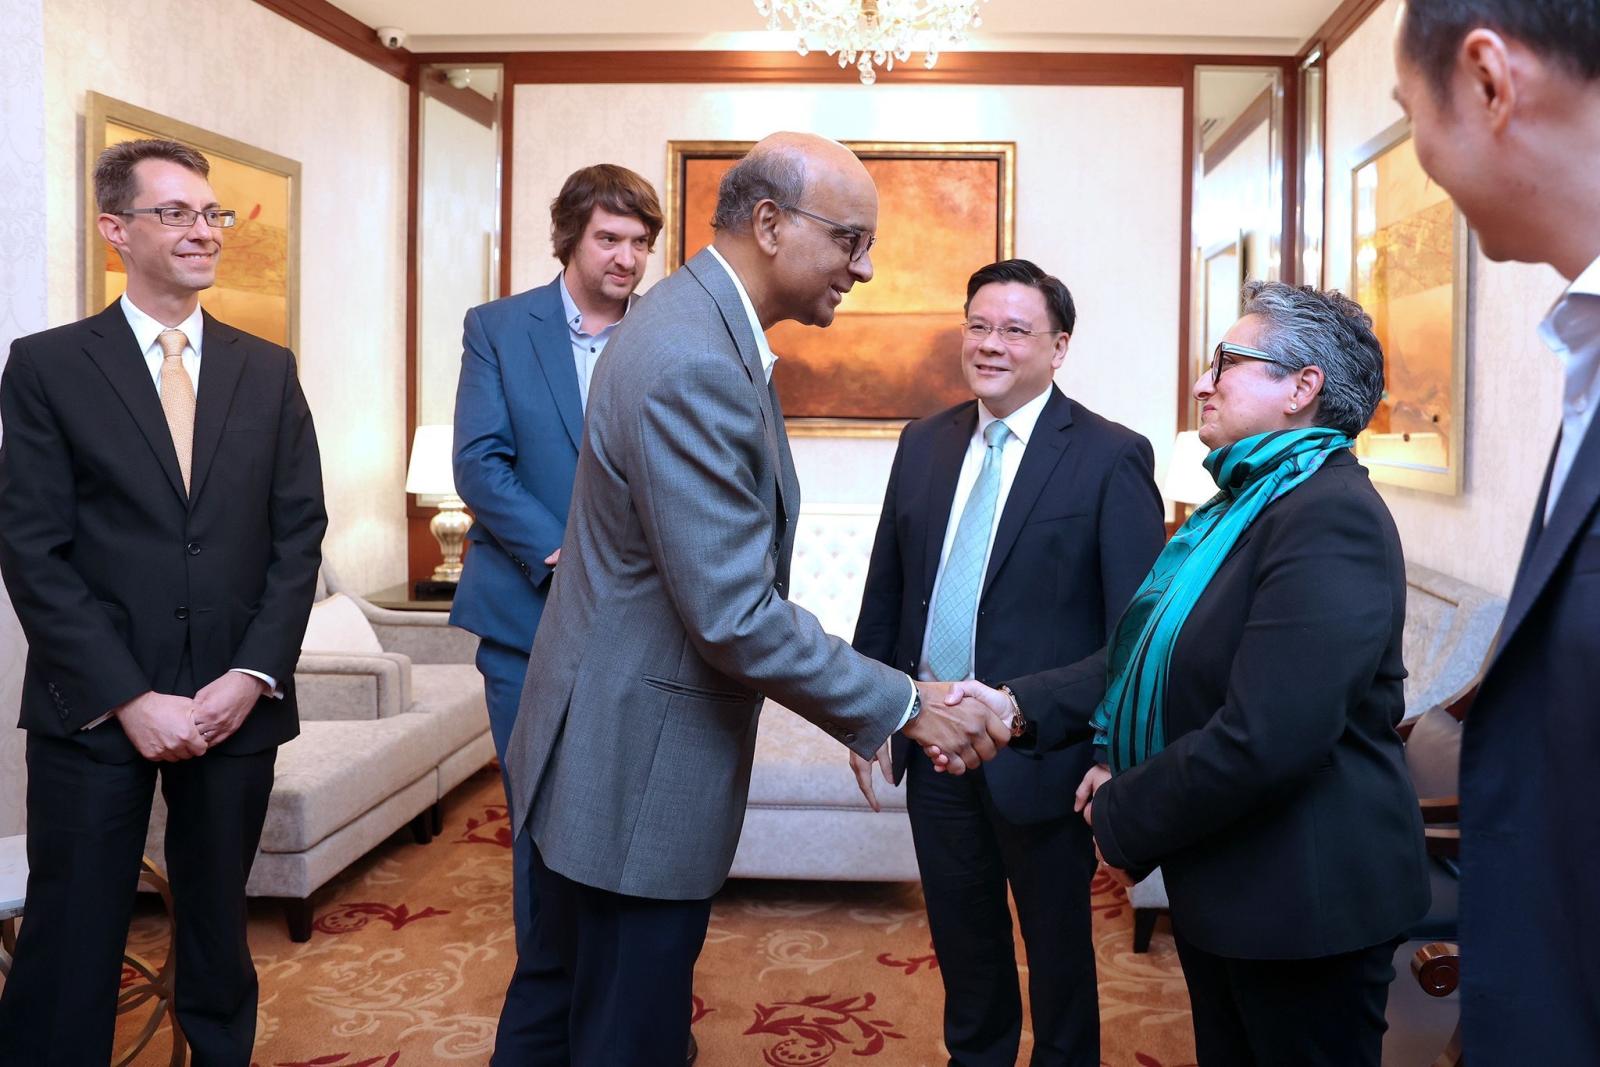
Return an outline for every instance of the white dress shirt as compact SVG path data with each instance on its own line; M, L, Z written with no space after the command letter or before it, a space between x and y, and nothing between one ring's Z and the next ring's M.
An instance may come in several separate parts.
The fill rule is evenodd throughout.
M986 575L996 533L1011 489L1028 443L1051 392L1048 388L1003 419L1009 431L1002 443L1000 484L985 547L982 573ZM997 420L980 399L978 406L978 421L964 456L947 522L930 604L936 603L939 589L963 510L981 469L987 447L984 436L987 427ZM918 664L918 678L929 681L937 680L928 667L928 644L932 615L930 611ZM974 611L973 631L969 647L975 646L977 615Z
M778 357L773 353L752 303L737 273L713 246L708 246L707 250L728 275L740 299L755 339L762 367L768 381L770 382L773 367ZM912 693L896 731L908 721L917 696L916 684L912 683Z
M1596 258L1571 284L1553 306L1539 327L1540 336L1565 366L1561 436L1552 468L1544 519L1548 523L1569 474L1575 457L1600 402L1600 258Z
M158 396L161 388L161 368L165 355L158 339L160 334L169 327L137 307L124 292L119 303L147 364ZM198 400L201 355L203 340L203 316L199 303L185 320L173 327L185 333L186 345L181 357L182 364ZM268 688L268 695L275 699L282 699L283 694L274 678L256 670L235 667L231 671L248 675L262 681ZM101 724L110 716L109 712L84 726L85 731Z

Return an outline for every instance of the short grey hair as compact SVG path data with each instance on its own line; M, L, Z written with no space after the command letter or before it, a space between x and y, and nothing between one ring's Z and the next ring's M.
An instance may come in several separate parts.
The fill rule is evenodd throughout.
M1282 365L1268 365L1273 377L1279 379L1313 364L1323 371L1324 380L1314 421L1318 425L1335 429L1354 437L1366 427L1385 391L1384 354L1373 331L1371 318L1358 303L1336 291L1320 291L1307 286L1294 287L1280 282L1252 281L1244 285L1242 316L1259 316L1266 326L1260 347L1283 360Z
M752 212L760 201L770 198L785 210L799 205L805 191L805 160L801 149L786 145L767 145L753 149L724 174L720 182L712 227L717 231L738 232L750 228Z

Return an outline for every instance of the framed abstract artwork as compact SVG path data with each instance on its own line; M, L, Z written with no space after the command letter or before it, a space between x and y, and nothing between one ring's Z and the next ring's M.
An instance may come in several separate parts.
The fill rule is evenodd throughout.
M1359 149L1352 170L1352 253L1350 293L1368 313L1385 355L1386 391L1367 430L1359 436L1355 451L1377 481L1448 495L1459 494L1463 485L1470 241L1466 221L1442 188L1429 180L1417 159L1408 122L1402 120Z
M960 323L967 279L979 266L1014 255L1015 143L920 143L850 142L876 183L879 196L878 240L871 251L874 279L851 290L840 305L834 323L825 330L785 321L767 332L778 361L773 376L792 436L894 436L907 420L934 413L971 397L960 368ZM674 142L668 144L665 244L668 270L674 270L711 241L711 221L720 177L752 146L748 141Z
M98 233L93 173L99 154L112 144L148 137L168 138L197 148L211 162L209 181L221 206L237 211L237 224L223 234L215 285L201 294L201 305L215 317L245 331L296 350L298 357L299 221L301 168L298 162L94 92L88 94L85 123L85 314L94 314L123 293L127 278L119 256Z

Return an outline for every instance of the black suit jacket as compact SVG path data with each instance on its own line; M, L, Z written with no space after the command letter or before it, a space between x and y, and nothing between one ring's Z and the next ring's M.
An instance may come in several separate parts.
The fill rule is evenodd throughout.
M1492 660L1465 723L1461 767L1461 911L1463 1037L1469 1062L1588 1066L1600 1061L1600 812L1595 783L1600 767L1600 425L1592 421L1548 523L1543 522L1549 487L1548 470Z
M1101 646L1163 545L1163 507L1152 477L1152 449L1146 438L1083 407L1052 387L1003 508L985 576L977 621L974 666L979 681L994 682L1081 658ZM963 458L978 422L976 400L909 424L900 439L873 548L854 644L857 651L915 675L921 654L935 580ZM1009 821L1026 824L1070 814L1074 789L1092 759L1086 730L1079 745L1030 756L1004 751L983 769L995 805ZM903 775L908 743L895 735L895 779Z
M114 718L86 732L83 726L147 690L187 695L235 666L255 670L279 680L283 700L263 697L244 724L217 751L247 753L279 744L298 733L292 677L313 596L326 518L315 434L290 351L204 316L190 493L185 493L171 436L149 370L118 302L96 316L14 341L0 386L0 568L29 645L19 725L47 736L78 740L104 761L132 760L137 753Z
M1267 507L1237 542L1184 624L1172 651L1165 715L1166 748L1102 786L1093 806L1095 836L1107 863L1137 872L1162 867L1176 930L1201 949L1227 957L1265 959L1316 958L1368 947L1402 934L1429 906L1421 817L1395 726L1404 714L1402 646L1406 588L1402 548L1390 514L1359 463L1346 451L1332 457L1304 483ZM1071 668L1011 683L1026 713L1036 719L1035 745L1049 746L1088 718L1105 687L1104 653Z

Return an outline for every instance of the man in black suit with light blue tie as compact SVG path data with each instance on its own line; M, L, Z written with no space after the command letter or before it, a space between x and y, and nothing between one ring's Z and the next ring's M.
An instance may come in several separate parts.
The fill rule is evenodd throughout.
M901 436L873 549L854 648L925 680L998 679L1079 659L1102 646L1164 542L1163 509L1152 475L1152 449L1145 437L1097 415L1062 393L1052 380L1067 352L1076 312L1067 287L1027 260L1007 260L977 270L968 285L961 369L976 399L910 424ZM1092 761L1088 735L1077 745L1036 756L1002 751L993 762L960 777L940 773L917 746L898 736L878 754L886 774L903 777L933 942L945 987L944 1034L952 1065L1015 1065L1022 1018L1007 886L1015 896L1028 960L1035 1067L1096 1067L1099 1063L1099 1020L1088 892L1096 864L1091 833L1073 810L1073 790ZM850 755L866 799L876 808L870 762Z
M481 637L476 663L484 679L492 736L503 767L530 651L559 558L578 457L590 377L604 348L630 306L663 221L656 194L642 176L619 166L601 163L572 173L551 205L552 243L564 270L549 284L469 310L464 323L464 351L455 412L454 479L459 494L475 515L463 572L453 603L451 622ZM514 897L518 958L501 1014L493 1062L518 1065L546 1063L561 1053L539 1047L538 1010L530 992L539 969L559 965L535 951L529 939L537 906L526 877L528 837L514 834Z

